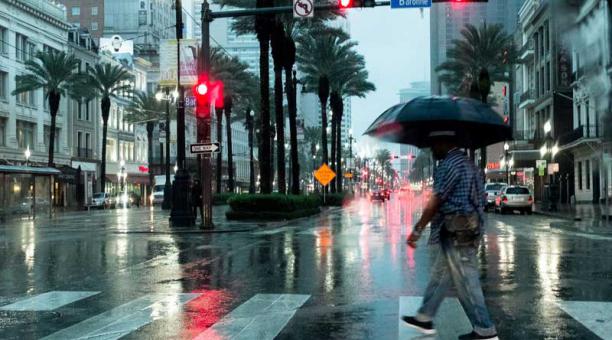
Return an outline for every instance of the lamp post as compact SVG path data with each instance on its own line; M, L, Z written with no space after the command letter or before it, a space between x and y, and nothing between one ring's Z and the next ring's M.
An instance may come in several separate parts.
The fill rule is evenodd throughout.
M249 179L249 193L252 194L256 193L255 178L254 155L253 151L254 143L254 117L255 113L252 109L246 117L247 122L248 134L249 158L250 158L249 163L250 172Z
M552 129L552 125L549 119L544 125L543 128L545 136L545 143L540 149L540 153L542 157L549 155L547 158L548 164L552 164L554 162L554 158L556 154L559 150L557 145L552 145L553 141L551 133ZM549 172L549 179L548 192L546 196L548 207L550 211L556 211L557 209L556 200L553 196L556 190L555 185L554 174Z
M353 176L349 180L350 189L351 193L354 193L354 175L353 166L354 166L353 157L352 146L354 138L353 135L353 130L349 128L349 171Z
M170 103L174 101L178 96L178 92L174 90L171 97L170 93L169 88L166 88L164 93L158 92L156 95L156 99L159 101L165 100L166 104L166 114L165 133L166 137L165 164L165 180L164 193L162 205L162 209L166 210L171 209L171 194L170 165Z
M31 152L29 148L29 145L28 145L24 153L25 158L26 162L26 166L29 166L29 160L31 156Z
M506 182L509 186L510 183L509 174L509 151L510 147L508 143L509 142L505 142L504 147L504 158L506 177Z

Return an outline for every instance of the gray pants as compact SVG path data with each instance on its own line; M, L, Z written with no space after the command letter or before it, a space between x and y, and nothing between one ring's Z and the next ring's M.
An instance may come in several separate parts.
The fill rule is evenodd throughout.
M450 287L454 284L458 294L458 298L475 331L482 336L496 335L496 331L485 303L479 277L477 253L477 247L457 247L447 240L441 240L440 244L431 246L436 248L433 253L433 265L430 280L426 290L423 302L416 317L418 321L426 322L432 320Z

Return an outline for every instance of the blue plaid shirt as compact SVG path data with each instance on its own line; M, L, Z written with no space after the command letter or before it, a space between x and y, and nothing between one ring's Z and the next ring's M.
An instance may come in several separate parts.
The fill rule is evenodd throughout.
M441 200L442 204L438 212L434 217L431 223L431 231L429 240L429 244L438 244L440 240L440 230L444 221L444 216L458 213L469 214L474 212L479 213L481 229L484 224L484 206L485 202L484 181L481 173L477 167L473 164L461 150L453 148L439 164L434 173L434 181L433 194L438 196Z

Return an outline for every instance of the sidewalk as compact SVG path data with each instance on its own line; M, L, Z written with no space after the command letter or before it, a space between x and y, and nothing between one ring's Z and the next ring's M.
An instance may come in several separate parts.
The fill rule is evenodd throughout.
M551 228L563 229L575 232L580 232L608 236L612 236L612 215L607 221L605 218L605 207L600 205L590 204L578 204L574 206L566 205L562 205L558 206L558 211L552 212L543 209L543 204L535 204L533 213L545 216L561 219L565 221L555 221L550 224ZM612 212L612 208L609 210Z

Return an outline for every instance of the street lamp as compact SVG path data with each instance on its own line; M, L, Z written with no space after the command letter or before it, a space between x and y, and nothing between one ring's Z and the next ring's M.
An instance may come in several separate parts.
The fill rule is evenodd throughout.
M248 140L249 151L250 155L249 166L250 170L249 185L249 193L253 195L256 191L255 177L254 156L253 152L254 144L254 117L255 113L252 109L247 116Z
M507 143L509 142L505 142L503 148L504 146L504 161L506 176L506 182L509 186L510 183L509 170L509 153L510 145Z
M557 145L552 145L553 140L551 134L552 129L552 125L550 119L544 123L543 129L545 134L545 143L540 149L540 153L542 157L549 154L549 164L553 163L555 155L558 153L559 149ZM556 200L553 195L556 190L554 180L554 174L549 174L549 182L547 199L549 204L549 211L557 211Z
M29 166L29 160L31 156L31 152L29 148L29 145L28 145L24 153L24 154L26 161L26 166Z

